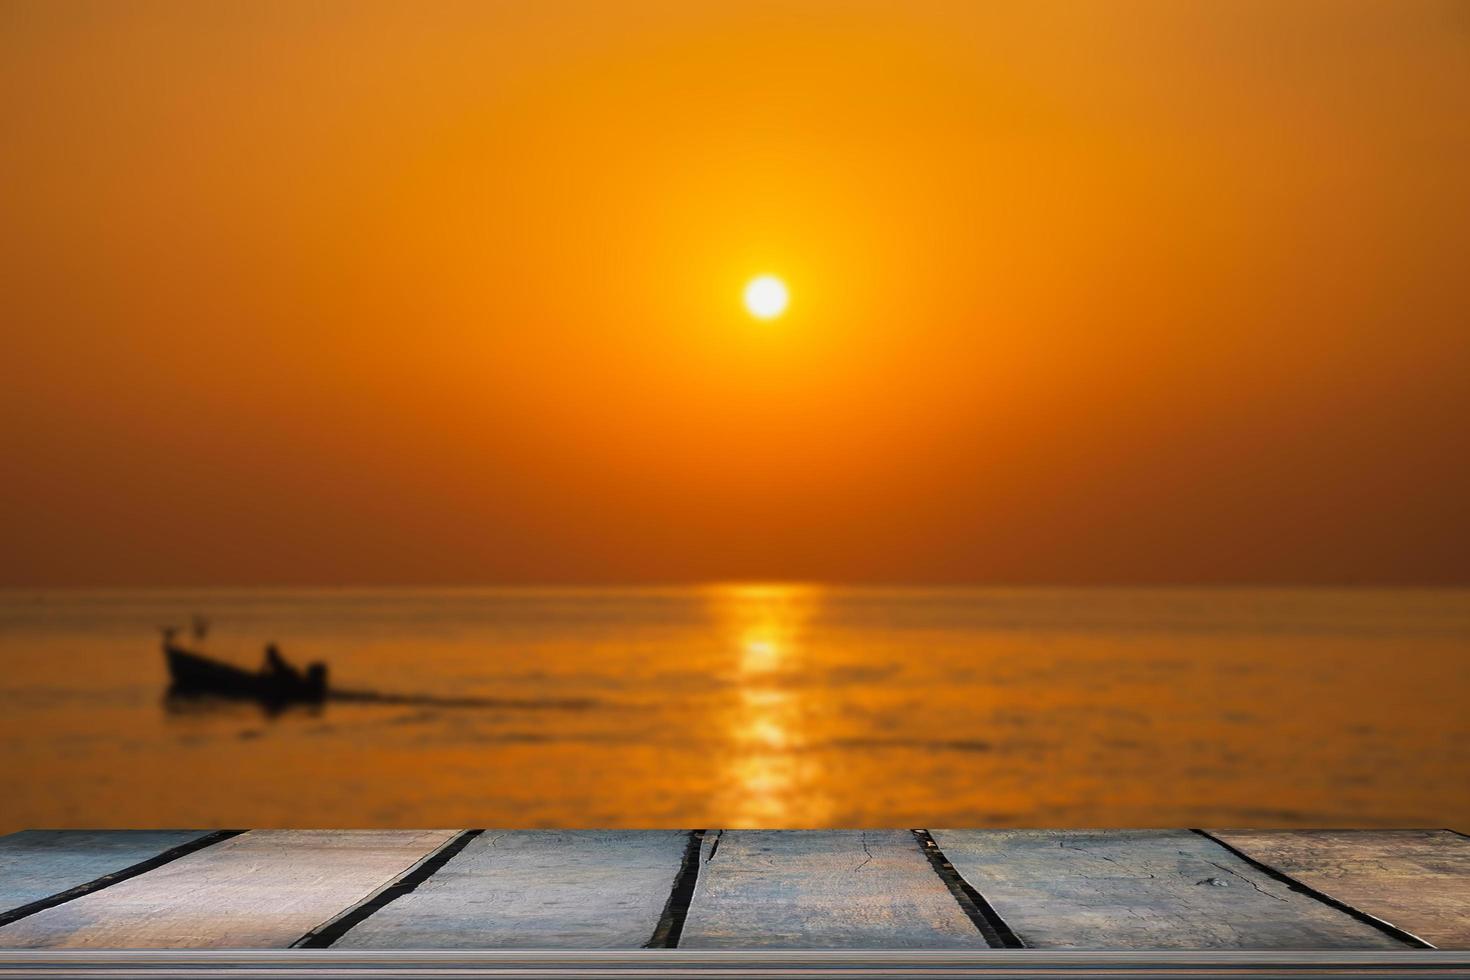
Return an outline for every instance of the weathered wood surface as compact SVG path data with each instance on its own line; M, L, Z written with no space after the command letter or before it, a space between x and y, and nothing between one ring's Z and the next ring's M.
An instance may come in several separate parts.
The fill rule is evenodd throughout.
M784 948L904 949L921 948L985 948L989 945L935 873L917 840L907 830L848 831L729 831L707 834L701 850L699 876L679 946L691 949Z
M392 901L334 942L333 948L594 949L640 948L652 937L679 871L689 834L682 831L605 832L591 831L510 831L486 830L412 892Z
M1254 831L1233 830L1211 832L1247 855L1347 904L1406 931L1441 949L1470 949L1470 839L1448 830L1326 831Z
M0 837L0 913L41 900L157 857L164 852L208 835L206 830L133 830L111 831L67 830L28 830Z
M979 891L1027 946L1045 949L1404 949L1406 945L1377 929L1271 878L1214 842L1187 830L1049 831L934 830L933 837L957 872Z
M452 837L455 831L291 831L257 830L215 844L139 876L24 918L0 929L0 948L269 948L286 947L313 928L375 892Z
M681 947L700 950L949 949L985 954L984 918L961 893L956 872L1031 946L1042 950L1357 951L1414 951L1360 915L1365 913L1441 947L1470 950L1470 840L1448 831L1225 831L1217 834L1229 847L1188 831L934 831L955 872L933 866L918 839L905 830L871 831L712 831L705 836L687 916L664 921L682 924ZM491 831L454 842L455 831L255 831L217 842L0 926L0 949L284 949L308 934L347 949L635 949L652 938L678 879L687 837L683 831L609 832ZM117 873L208 836L204 831L24 832L0 838L0 901L15 909ZM1272 877L1251 859L1318 890L1326 901Z

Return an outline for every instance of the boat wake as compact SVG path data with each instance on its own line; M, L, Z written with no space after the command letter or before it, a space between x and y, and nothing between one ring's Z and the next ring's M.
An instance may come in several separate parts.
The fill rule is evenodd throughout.
M326 701L403 706L414 706L456 708L488 708L522 710L584 710L598 706L599 700L590 698L509 698L453 697L411 694L397 694L366 690L333 690L327 692Z

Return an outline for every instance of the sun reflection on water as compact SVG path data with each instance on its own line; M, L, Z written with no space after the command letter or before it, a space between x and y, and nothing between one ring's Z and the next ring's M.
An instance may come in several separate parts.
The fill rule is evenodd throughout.
M803 822L820 822L827 811L819 777L808 754L809 677L811 655L804 632L820 597L820 590L810 586L780 585L719 587L711 593L713 617L730 640L728 676L735 692L725 722L731 748L723 764L725 796L719 809L732 815L731 822L739 827L780 826L799 816Z
M750 673L770 670L779 666L781 661L781 649L774 641L759 636L754 636L744 641L741 665L742 670Z

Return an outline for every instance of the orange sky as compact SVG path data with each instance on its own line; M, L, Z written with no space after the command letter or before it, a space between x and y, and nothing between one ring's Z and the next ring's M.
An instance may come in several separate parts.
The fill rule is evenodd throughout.
M983 4L974 2L61 3L8 2L0 14L0 290L5 336L0 362L0 585L532 582L745 579L984 582L1470 582L1470 3L1437 2ZM760 324L739 306L743 282L762 271L786 278L793 304L784 318Z

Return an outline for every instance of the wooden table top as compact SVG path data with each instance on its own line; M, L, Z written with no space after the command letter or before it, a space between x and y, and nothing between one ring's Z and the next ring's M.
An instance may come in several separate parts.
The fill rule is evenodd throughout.
M0 975L21 965L117 962L126 950L137 964L170 962L162 951L302 951L271 963L385 963L408 950L491 964L523 952L542 965L586 953L635 968L716 962L759 954L763 963L842 963L856 956L993 972L1002 963L1058 963L1057 956L1152 957L1148 962L1250 962L1345 955L1357 963L1450 963L1431 950L1470 950L1470 838L1450 830L1294 831L1200 830L699 830L591 831L441 830L31 830L0 837ZM682 951L673 960L648 951Z

